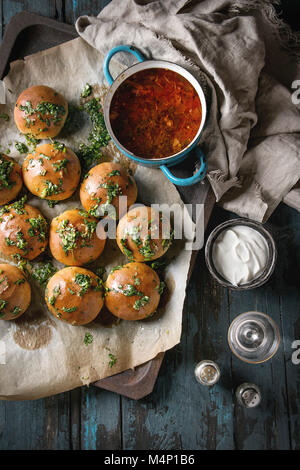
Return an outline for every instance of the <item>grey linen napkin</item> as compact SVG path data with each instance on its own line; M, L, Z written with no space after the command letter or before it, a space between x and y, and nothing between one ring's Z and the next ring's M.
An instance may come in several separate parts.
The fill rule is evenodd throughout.
M199 144L208 158L208 178L218 202L226 209L255 220L265 222L283 198L287 203L300 211L300 189L297 183L300 178L300 119L299 106L292 101L292 81L300 76L298 55L292 56L281 48L282 37L290 32L277 18L273 4L279 1L187 0L114 0L96 17L84 16L77 19L76 28L81 37L98 50L105 53L118 44L130 44L141 50L147 58L170 60L188 69L202 83L208 102L208 118ZM123 53L116 59L127 65L132 65L132 58Z

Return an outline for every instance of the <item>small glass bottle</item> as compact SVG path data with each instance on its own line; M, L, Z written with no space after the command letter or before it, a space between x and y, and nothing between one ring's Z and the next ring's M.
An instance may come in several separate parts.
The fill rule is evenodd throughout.
M211 386L215 384L219 381L220 377L220 370L217 364L212 361L208 360L203 360L197 364L194 371L196 380L201 384L207 386Z

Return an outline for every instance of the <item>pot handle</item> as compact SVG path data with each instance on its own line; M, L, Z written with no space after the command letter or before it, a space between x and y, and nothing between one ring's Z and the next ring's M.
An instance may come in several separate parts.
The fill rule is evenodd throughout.
M109 51L105 57L103 64L103 70L105 77L109 84L111 86L114 81L114 80L109 70L109 65L112 58L116 53L123 52L127 52L132 54L137 58L139 62L142 62L146 60L145 58L140 51L137 50L134 46L126 45L120 45L113 48Z
M199 182L205 177L207 169L207 163L205 159L205 157L202 151L198 145L195 149L195 151L199 159L201 164L200 168L193 176L186 178L179 178L173 175L167 166L164 165L160 166L161 169L167 178L174 184L178 186L189 186Z

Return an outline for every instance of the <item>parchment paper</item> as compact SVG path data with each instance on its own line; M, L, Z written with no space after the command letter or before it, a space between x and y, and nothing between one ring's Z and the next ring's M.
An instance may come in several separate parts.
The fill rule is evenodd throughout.
M134 322L120 321L104 326L101 314L93 323L80 327L74 327L62 322L49 313L43 299L45 291L31 280L33 295L31 306L23 316L12 322L0 320L1 361L0 366L0 399L33 399L58 393L86 384L136 366L153 358L160 352L170 349L180 341L182 312L191 252L184 249L185 240L176 240L167 254L171 260L166 270L165 277L169 294L156 315L144 321ZM13 110L17 96L27 87L37 84L43 84L53 87L64 95L70 103L78 105L80 93L86 83L97 84L96 91L103 95L106 85L102 70L103 55L79 38L62 45L31 56L24 61L17 61L11 64L11 69L4 81L6 86L6 105L0 104L0 113L7 113L10 117L9 123L0 119L1 153L10 148L10 155L22 162L23 158L14 147L15 141L26 141L18 132L13 122ZM146 204L155 203L181 204L187 226L185 237L192 240L194 228L176 189L159 170L139 167L134 171L139 193L138 201ZM70 199L50 209L47 203L29 194L28 203L37 206L50 222L53 217L70 208L80 207L78 193ZM103 255L90 267L105 266L108 273L111 267L127 262L114 240L107 242ZM75 131L64 130L57 139L69 146L75 151L81 141L85 141L92 125L86 120L82 120ZM104 152L107 159L128 163L111 142ZM121 65L112 60L111 69L114 76L122 71ZM93 334L93 342L88 345L83 344L86 332ZM113 367L109 366L111 352L117 360ZM55 261L58 268L64 267Z

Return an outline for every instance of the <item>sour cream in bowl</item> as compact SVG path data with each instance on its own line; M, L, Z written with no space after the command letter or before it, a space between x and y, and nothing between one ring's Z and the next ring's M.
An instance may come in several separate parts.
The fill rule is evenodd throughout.
M210 235L206 243L205 254L206 263L211 274L221 285L234 289L243 290L257 287L265 283L271 275L275 266L277 255L275 243L271 233L261 224L244 219L232 219L216 227Z

